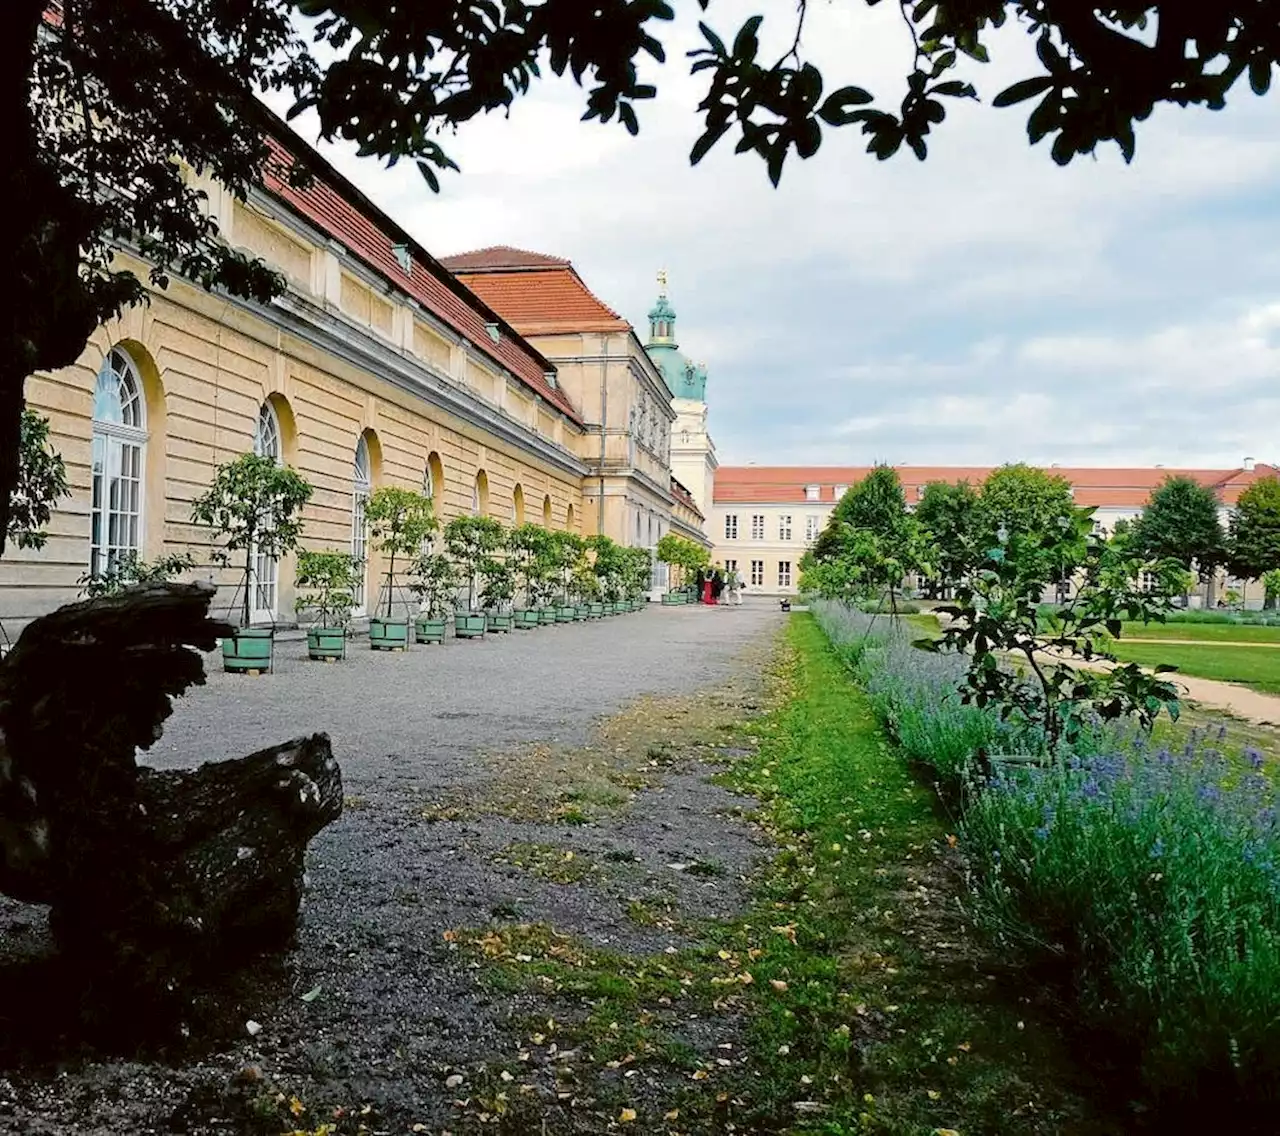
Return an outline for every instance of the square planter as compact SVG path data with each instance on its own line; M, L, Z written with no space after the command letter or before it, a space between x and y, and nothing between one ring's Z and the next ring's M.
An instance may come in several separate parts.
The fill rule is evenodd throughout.
M514 618L511 613L501 613L491 612L486 614L488 632L508 633L513 629Z
M346 652L346 635L345 628L315 627L307 630L307 645L308 657L313 660L322 660L326 661L344 659Z
M419 616L414 622L414 641L419 644L428 643L442 644L446 634L447 621L445 617L438 618Z
M527 630L539 626L539 614L538 610L522 609L513 611L513 627L518 630Z
M469 639L482 638L485 634L487 622L484 612L456 612L454 619L455 638Z
M628 605L626 601L616 601L611 606L612 614L620 614L625 613L628 609Z
M560 623L568 623L573 622L576 616L576 610L573 606L564 605L556 608L555 622Z
M372 617L369 621L369 640L371 649L393 651L406 649L409 641L409 623L408 619L396 620Z
M240 628L233 631L232 635L222 640L224 670L234 673L259 673L272 670L274 628Z
M539 622L542 626L557 623L557 613L555 608L549 607L538 610Z
M590 610L589 617L593 619L598 619L603 618L605 611L605 605L601 602L595 602L589 605Z
M667 592L662 595L661 602L662 606L676 606L683 605L685 601L683 593L671 592Z
M590 604L578 604L575 609L575 621L584 621L590 618Z

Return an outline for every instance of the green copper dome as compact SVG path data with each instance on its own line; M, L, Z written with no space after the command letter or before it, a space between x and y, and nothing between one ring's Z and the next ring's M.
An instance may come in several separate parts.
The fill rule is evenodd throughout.
M665 273L659 273L660 295L648 314L650 322L650 335L646 350L661 373L668 388L674 397L705 402L707 374L705 365L695 364L680 352L675 337L676 314L666 294Z

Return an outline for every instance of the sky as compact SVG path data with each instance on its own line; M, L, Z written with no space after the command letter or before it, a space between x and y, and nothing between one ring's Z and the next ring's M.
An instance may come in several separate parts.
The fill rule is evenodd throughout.
M591 289L646 334L658 269L666 268L681 350L709 368L710 425L722 464L1044 464L1238 467L1245 457L1280 463L1280 76L1269 98L1257 98L1240 82L1223 112L1163 108L1139 126L1137 158L1127 167L1113 147L1061 169L1025 138L1025 107L995 110L989 100L1007 84L1034 72L1029 38L1011 26L991 40L992 63L966 70L986 103L957 105L934 135L924 164L905 150L885 164L872 159L855 128L831 132L808 163L791 159L776 191L757 156L735 156L728 137L697 168L688 166L704 79L689 75L685 51L699 44L696 4L662 32L669 63L648 68L660 97L641 107L638 139L616 124L581 123L584 94L568 80L541 83L510 112L469 123L442 141L462 172L444 175L441 194L432 194L410 164L389 170L340 146L322 146L324 154L437 257L500 243L570 258ZM802 50L827 73L828 88L854 81L896 104L912 51L896 4L842 3L812 6ZM707 19L726 39L758 9L778 42L793 29L791 3L715 0Z

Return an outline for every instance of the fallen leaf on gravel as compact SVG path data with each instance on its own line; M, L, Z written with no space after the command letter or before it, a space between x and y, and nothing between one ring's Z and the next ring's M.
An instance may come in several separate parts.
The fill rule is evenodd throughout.
M322 991L322 986L317 985L300 996L302 1001L306 1003L311 1003L319 996Z
M673 1121L679 1118L679 1108L668 1111L665 1115L663 1119L667 1121Z
M464 1082L464 1077L459 1074L451 1074L445 1081L446 1087L451 1089L459 1086Z
M629 1108L623 1108L620 1113L619 1120L623 1123L629 1123L634 1121L637 1116L636 1110Z
M246 1022L246 1030L250 1036L257 1036L261 1031L263 1027L256 1021L251 1019Z
M306 1111L306 1107L303 1103L296 1095L290 1098L288 1106L292 1115L298 1116Z

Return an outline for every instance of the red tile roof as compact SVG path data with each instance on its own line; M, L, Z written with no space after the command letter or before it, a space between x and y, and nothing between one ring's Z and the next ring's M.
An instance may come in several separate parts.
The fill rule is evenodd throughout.
M443 259L442 263L452 270L466 285L525 335L588 331L630 331L632 325L590 291L570 262L563 259L501 246Z
M1075 501L1083 506L1142 507L1152 490L1170 476L1188 477L1214 491L1225 506L1234 504L1241 491L1261 476L1280 476L1280 469L1260 463L1252 471L1213 469L1061 467L1047 467L1046 472L1064 477L1075 489ZM830 503L836 499L835 486L851 486L866 477L874 467L791 467L721 466L715 473L714 503L804 504L807 486L820 486L819 501ZM932 481L981 483L996 467L944 467L896 466L909 502L916 500L922 487Z
M490 246L485 248L464 253L440 258L440 263L455 273L518 269L531 270L555 267L568 267L572 263L567 259L507 246Z
M520 336L516 328L443 268L441 264L282 123L275 119L268 128L274 169L269 167L264 180L268 190L385 278L418 301L443 322L468 339L474 347L514 374L520 381L578 425L583 424L580 415L563 391L550 385L545 376L556 368ZM305 188L291 187L282 176L306 147L305 161L314 176ZM411 267L407 274L393 251L397 245L408 248ZM499 343L493 344L486 325L501 324Z
M701 519L705 519L695 502L689 490L673 476L670 480L670 491L674 499L692 511Z

